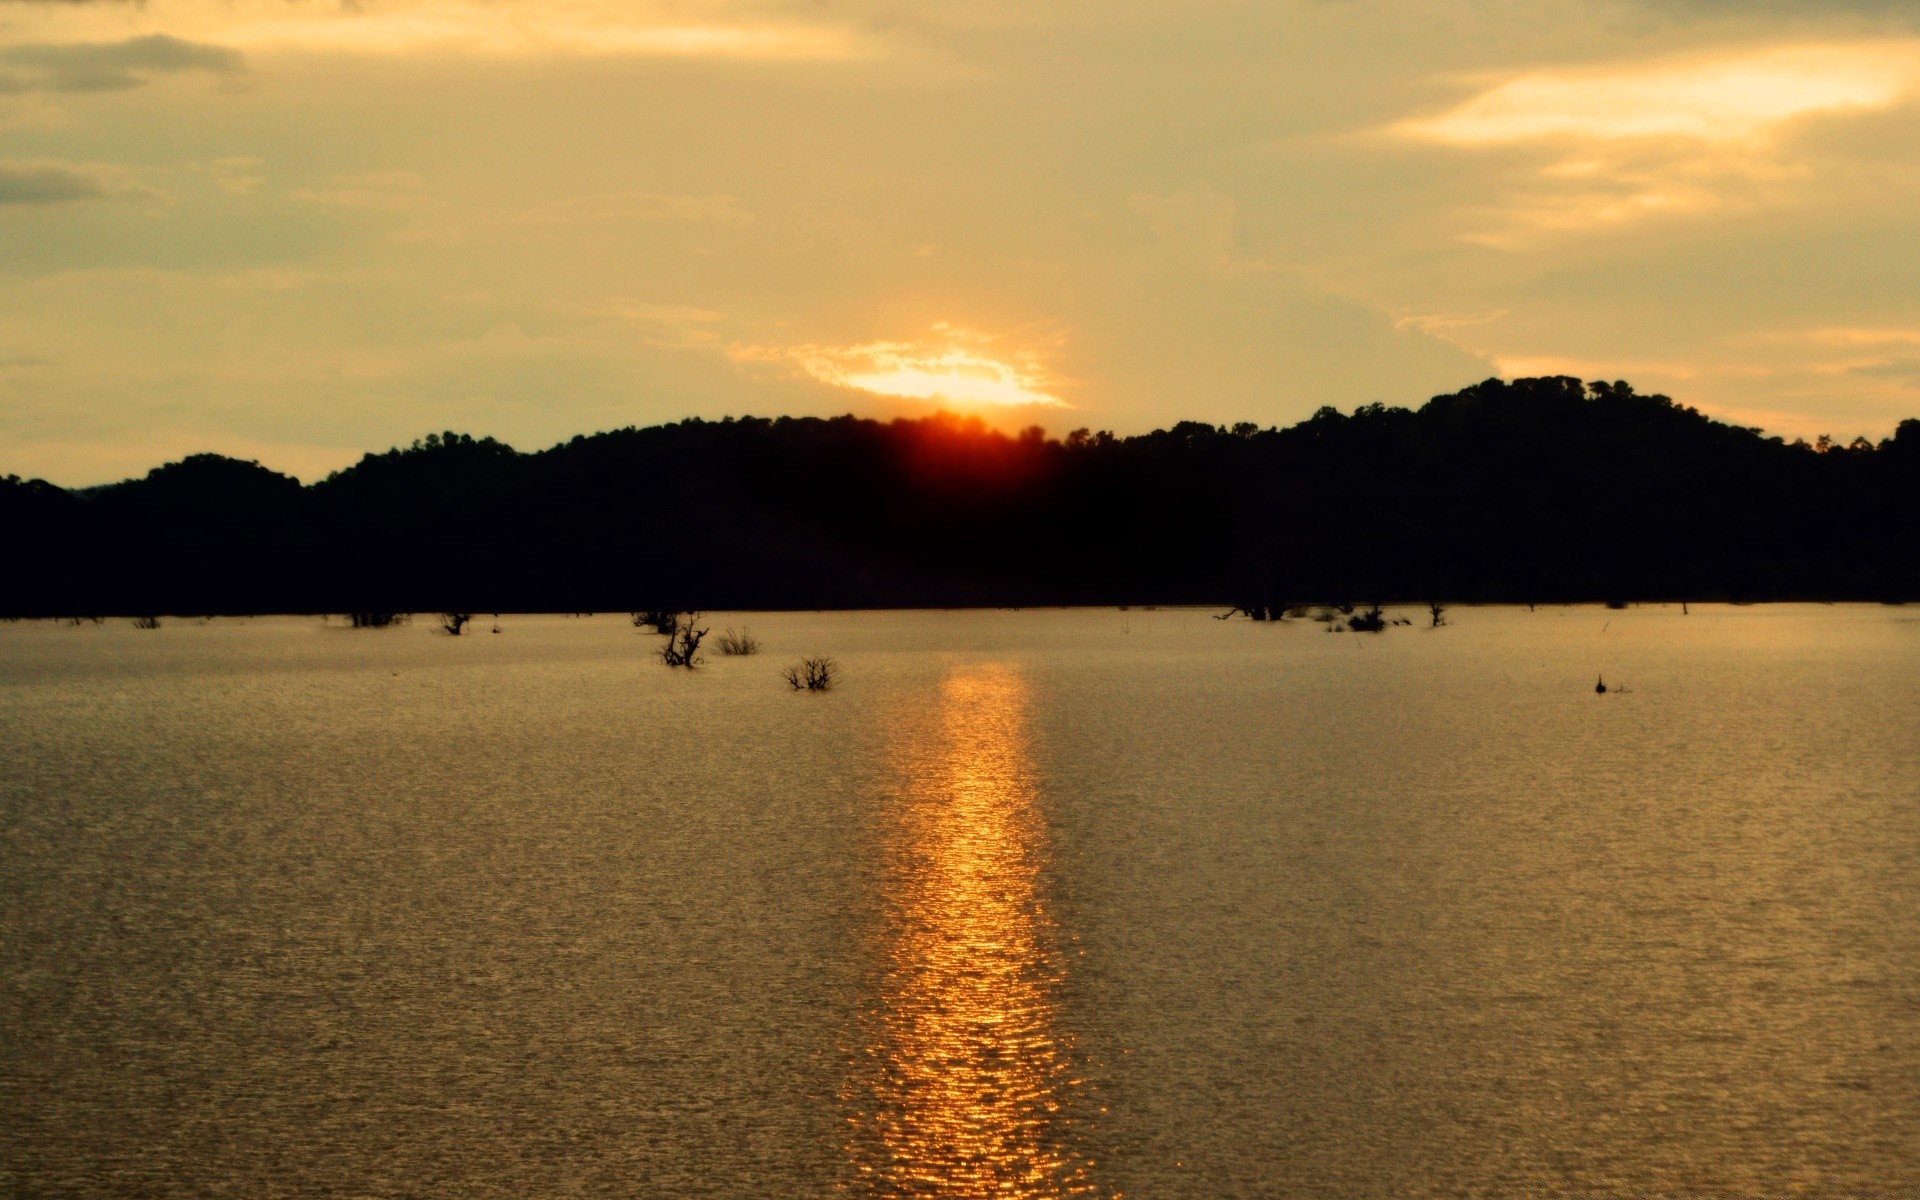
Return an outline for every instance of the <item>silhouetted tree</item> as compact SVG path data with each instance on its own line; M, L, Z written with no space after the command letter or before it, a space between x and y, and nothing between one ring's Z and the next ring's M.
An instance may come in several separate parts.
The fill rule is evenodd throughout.
M697 613L684 613L668 635L666 644L659 650L662 661L669 666L692 668L704 661L699 655L700 646L708 631L696 625Z

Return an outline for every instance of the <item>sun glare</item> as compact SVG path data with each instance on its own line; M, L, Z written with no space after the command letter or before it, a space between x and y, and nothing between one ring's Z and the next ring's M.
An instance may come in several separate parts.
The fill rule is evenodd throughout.
M942 323L934 326L926 339L915 341L880 341L844 346L812 345L784 348L736 347L736 359L785 360L821 382L883 396L938 401L966 407L1068 407L1065 401L1047 389L1058 385L1032 352L1000 350L992 336Z
M1038 390L1018 367L963 351L950 351L932 357L892 353L881 356L885 365L879 370L848 374L842 381L848 386L883 395L987 404L1060 406L1060 399Z

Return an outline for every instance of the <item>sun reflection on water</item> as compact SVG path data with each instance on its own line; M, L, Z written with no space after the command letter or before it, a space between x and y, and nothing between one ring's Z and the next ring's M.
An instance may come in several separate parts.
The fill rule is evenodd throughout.
M885 925L879 1000L851 1086L853 1191L877 1197L914 1196L1039 1198L1093 1194L1088 1161L1072 1147L1073 1098L1078 1088L1071 1042L1060 1025L1056 1005L1064 965L1039 878L1048 853L1026 740L1027 688L1015 669L992 666L959 670L944 681L936 721L909 749L908 781L890 818L884 903Z

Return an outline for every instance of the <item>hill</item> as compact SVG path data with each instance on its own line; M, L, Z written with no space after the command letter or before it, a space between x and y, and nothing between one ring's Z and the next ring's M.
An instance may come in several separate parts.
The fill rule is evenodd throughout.
M1036 429L1011 437L955 416L885 423L850 417L704 420L600 433L527 454L489 438L446 432L376 455L307 487L254 463L199 454L116 485L73 491L7 476L0 485L8 564L0 608L7 615L362 611L567 611L1199 602L1263 611L1285 603L1414 600L1538 602L1615 599L1909 599L1920 595L1920 420L1877 445L1787 444L1621 384L1557 377L1481 383L1410 409L1371 405L1348 415L1328 408L1285 430L1193 423L1126 439L1082 430L1055 441Z

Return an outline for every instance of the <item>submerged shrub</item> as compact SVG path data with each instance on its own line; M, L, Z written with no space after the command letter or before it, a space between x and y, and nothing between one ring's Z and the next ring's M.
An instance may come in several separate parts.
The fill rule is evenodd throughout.
M793 690L822 691L829 690L837 680L839 672L838 664L830 657L815 656L803 659L800 663L784 668L783 676Z
M737 633L729 626L715 642L723 656L743 656L755 654L761 649L761 643L745 626Z

